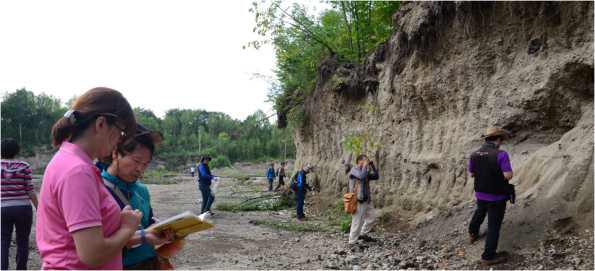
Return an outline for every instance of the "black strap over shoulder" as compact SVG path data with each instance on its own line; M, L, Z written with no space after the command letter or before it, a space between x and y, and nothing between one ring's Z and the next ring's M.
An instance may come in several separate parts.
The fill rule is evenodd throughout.
M119 206L122 208L127 205L131 205L128 199L120 189L114 184L103 178L102 179L104 184L108 189L116 198L119 204L123 204L123 206Z

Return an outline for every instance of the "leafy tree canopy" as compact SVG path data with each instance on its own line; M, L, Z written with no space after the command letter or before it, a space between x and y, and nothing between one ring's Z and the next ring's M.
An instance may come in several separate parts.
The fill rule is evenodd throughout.
M257 111L242 121L234 119L225 113L200 110L174 109L168 110L163 118L159 118L149 109L137 107L134 110L137 121L150 129L162 132L165 140L157 151L157 158L165 161L168 168L174 169L190 162L196 162L202 155L211 155L216 162L214 166L225 166L237 161L244 161L291 158L295 156L295 148L293 142L292 131L276 129L269 121L268 117L261 110ZM58 98L44 94L36 95L32 92L25 89L21 89L4 95L1 104L1 118L2 138L12 137L20 143L23 156L31 155L36 151L44 149L50 149L50 141L51 127L63 115L67 108Z
M252 30L260 35L262 39L249 42L247 46L258 49L264 44L273 44L277 58L275 74L276 78L271 82L270 98L274 103L274 108L278 113L280 126L285 127L285 120L288 116L290 123L299 126L303 124L304 118L301 107L305 97L311 93L315 85L316 79L316 68L319 62L326 57L332 56L343 62L361 63L367 55L379 44L385 41L393 31L392 14L399 9L399 1L334 1L326 2L330 7L317 14L313 13L311 5L294 3L284 7L282 0L262 0L253 2L253 7L249 10L255 15L255 26Z

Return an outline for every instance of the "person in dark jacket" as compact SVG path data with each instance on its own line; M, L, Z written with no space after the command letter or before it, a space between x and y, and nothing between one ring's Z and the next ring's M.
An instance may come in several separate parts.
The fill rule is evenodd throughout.
M511 186L508 181L513 177L512 167L507 152L499 149L503 142L510 137L508 132L502 129L493 127L487 129L485 136L485 142L478 150L472 153L468 165L468 170L470 174L474 179L474 186L475 196L477 200L477 206L470 223L469 228L470 242L475 242L478 238L480 227L487 214L488 217L488 229L484 251L481 257L481 261L483 265L491 265L503 262L506 260L504 253L496 253L500 231L506 208L506 201L510 199L511 193Z
M295 192L296 200L296 217L299 222L305 219L304 210L304 204L305 198L307 191L311 191L311 189L307 182L306 175L312 171L314 167L308 164L293 175L291 181L291 190Z
M285 169L286 162L284 161L285 162L281 162L281 164L277 172L278 180L278 184L274 191L278 191L285 183L284 182L284 177L286 176Z
M272 192L273 188L273 182L276 175L274 167L274 163L271 163L269 168L267 170L266 175L268 182L268 192Z
M201 213L210 212L213 214L211 211L211 207L215 199L211 189L211 184L215 176L212 175L208 165L212 157L206 156L201 159L198 168L198 177L199 189L202 195L202 200Z
M366 155L361 154L356 159L356 165L350 169L348 174L349 182L348 188L350 192L356 193L358 203L356 212L352 216L352 220L349 238L349 244L355 244L360 237L362 231L365 235L360 238L366 241L372 241L373 239L365 234L371 231L375 220L375 215L371 199L370 186L370 181L379 179L378 171L372 161L370 161Z

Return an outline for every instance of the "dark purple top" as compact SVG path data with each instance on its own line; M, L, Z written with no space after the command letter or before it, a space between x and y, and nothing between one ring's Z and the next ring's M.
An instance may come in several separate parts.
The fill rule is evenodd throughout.
M497 161L503 173L504 172L512 172L512 169L510 161L509 156L506 151L500 150L497 157ZM475 192L475 195L478 200L491 201L497 201L504 200L508 199L509 195L498 195L480 192ZM472 173L472 162L469 158L468 165L468 172Z

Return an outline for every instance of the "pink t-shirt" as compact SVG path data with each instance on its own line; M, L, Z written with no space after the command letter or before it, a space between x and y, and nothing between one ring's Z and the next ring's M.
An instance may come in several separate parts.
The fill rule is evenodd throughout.
M116 202L105 187L101 180L97 169L88 155L76 145L64 141L61 146L48 165L44 174L39 199L39 208L37 212L36 235L37 245L41 255L43 269L92 269L79 260L72 234L79 230L102 225L104 236L108 237L115 233L120 227L120 209ZM119 254L98 269L122 269L122 255Z

